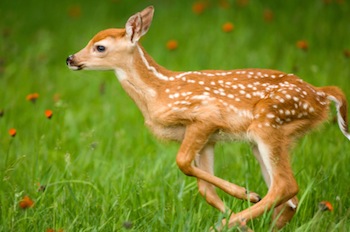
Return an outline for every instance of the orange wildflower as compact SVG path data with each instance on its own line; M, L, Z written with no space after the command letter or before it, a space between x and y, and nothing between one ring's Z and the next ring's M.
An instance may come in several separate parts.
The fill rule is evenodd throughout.
M222 29L224 32L230 32L234 29L234 25L230 22L225 22L227 23L223 24Z
M73 5L69 7L68 10L68 15L72 18L79 18L81 15L81 9L80 5Z
M238 6L243 7L247 6L249 4L249 0L237 0L236 2Z
M268 9L265 9L263 13L263 17L265 22L272 22L273 20L274 15L273 14L272 10Z
M333 211L333 207L331 203L327 201L323 201L319 203L319 207L321 211Z
M11 128L11 130L10 128L8 132L11 137L15 137L16 135L16 129L15 128Z
M169 40L166 45L167 49L169 50L173 50L177 49L178 45L178 42L175 40Z
M53 114L52 110L45 110L45 115L48 119L52 119L50 118L54 115Z
M61 229L55 230L51 228L50 228L45 231L47 232L55 232L55 231L59 232L63 232L65 230Z
M24 196L22 200L19 203L20 208L25 209L32 207L34 205L34 201L29 198L28 196Z
M298 42L297 40L296 46L300 49L306 51L307 51L309 46L307 41L303 40L299 40Z
M219 3L220 7L221 7L225 9L231 8L230 7L230 2L227 0L220 0Z
M30 101L34 103L35 103L39 96L39 94L37 93L30 93L32 94L28 94L26 97L26 100Z
M195 2L192 6L192 10L194 13L199 15L199 14L203 13L207 6L207 4L206 3L202 1L197 1L199 2Z

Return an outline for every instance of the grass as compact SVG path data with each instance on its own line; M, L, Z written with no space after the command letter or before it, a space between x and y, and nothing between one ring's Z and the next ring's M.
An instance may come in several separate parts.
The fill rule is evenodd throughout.
M331 85L340 86L350 100L350 59L343 54L349 50L350 28L348 21L350 3L343 1L282 1L227 1L230 8L224 9L215 1L208 1L209 5L201 15L192 13L192 1L129 1L125 0L100 2L90 1L27 1L25 5L17 0L0 2L0 109L2 114L0 122L0 231L46 231L50 229L68 231L206 231L224 216L206 204L198 194L195 179L184 176L174 163L178 144L157 141L143 126L143 119L137 108L122 90L112 72L71 72L65 65L65 58L83 47L97 31L110 27L123 27L128 17L152 3L156 11L152 27L141 43L160 64L173 70L228 69L251 67L271 68L294 73L316 86ZM350 231L350 187L349 182L350 144L340 132L337 125L330 121L298 142L293 151L293 168L300 187L300 206L294 219L282 231ZM267 190L262 180L258 165L246 143L220 144L216 150L216 174L263 195ZM256 231L270 231L270 211L248 224ZM219 191L226 204L236 211L246 208L250 204L232 198ZM331 212L320 212L318 205L321 201L330 201L335 209ZM29 196L34 202L33 206L24 210L19 207L19 203L24 196ZM167 50L165 45L170 39L178 40L178 48L173 51ZM234 30L229 33L222 32L221 27L227 21L234 23ZM297 48L296 43L300 40L307 41L308 47L307 51ZM39 97L35 102L27 101L26 96L31 93L38 93ZM264 21L264 12L273 12L272 21ZM53 110L53 118L47 119L44 114L45 109ZM18 133L13 138L7 133L10 128L15 128Z

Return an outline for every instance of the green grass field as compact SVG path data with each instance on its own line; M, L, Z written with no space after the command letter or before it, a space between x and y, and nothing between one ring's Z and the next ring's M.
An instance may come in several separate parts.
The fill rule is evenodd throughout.
M198 193L195 179L185 176L178 170L175 160L178 144L157 141L143 125L142 115L120 86L113 72L72 72L65 65L65 57L83 48L96 32L111 27L123 27L129 16L151 4L155 6L155 15L151 29L142 40L144 47L157 62L172 70L229 69L255 67L276 69L295 74L316 86L335 85L341 87L350 101L350 6L347 0L273 1L244 0L232 1L203 1L206 7L201 14L193 12L194 1L144 1L117 0L97 1L69 0L55 1L32 0L26 1L13 0L0 2L0 231L131 231L206 231L225 216L207 204ZM293 169L300 188L299 194L300 204L295 217L282 231L350 231L350 143L341 133L337 124L333 122L334 112L333 108L329 122L307 135L296 144L292 154ZM242 143L217 145L215 169L217 175L262 195L267 191L257 162L252 155L249 145ZM270 231L270 211L248 224L256 231ZM219 191L226 204L236 212L248 207L250 203L235 199ZM31 207L22 210L20 202L26 195L35 202ZM321 211L318 204L324 200L333 204L333 211ZM179 46L171 52L166 46L168 40L176 40ZM222 24L232 22L235 28L230 32L223 32ZM33 92L39 95L36 100L26 100ZM45 109L54 113L50 120L45 115ZM9 133L11 127L17 131L13 138Z

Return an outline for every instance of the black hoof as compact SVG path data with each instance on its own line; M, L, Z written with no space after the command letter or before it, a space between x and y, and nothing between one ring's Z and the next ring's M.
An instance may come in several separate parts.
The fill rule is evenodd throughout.
M257 202L260 202L262 199L259 195L257 196L258 200Z

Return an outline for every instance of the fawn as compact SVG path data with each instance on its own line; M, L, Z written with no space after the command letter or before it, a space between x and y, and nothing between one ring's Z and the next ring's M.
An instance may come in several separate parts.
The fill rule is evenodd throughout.
M258 69L243 69L227 71L215 70L178 72L170 71L156 63L138 42L150 27L154 11L152 5L128 18L124 29L108 29L97 33L82 51L68 57L66 63L71 70L114 70L122 86L137 105L145 118L145 123L158 138L177 141L181 143L176 159L177 165L184 174L197 178L199 192L208 203L222 212L226 212L227 208L217 194L215 186L235 197L256 203L247 209L237 213L232 213L229 219L223 220L220 228L225 225L229 227L246 224L245 222L261 215L267 210L273 209L274 224L280 229L296 214L298 186L292 172L288 154L289 147L294 140L319 124L327 118L331 100L336 104L338 122L341 132L350 140L347 117L347 100L339 88L332 86L316 88L293 75L274 70ZM264 198L253 192L248 192L245 188L216 177L213 170L215 144L220 141L238 140L247 141L252 144L253 153L260 164L263 176L268 188L268 192Z

